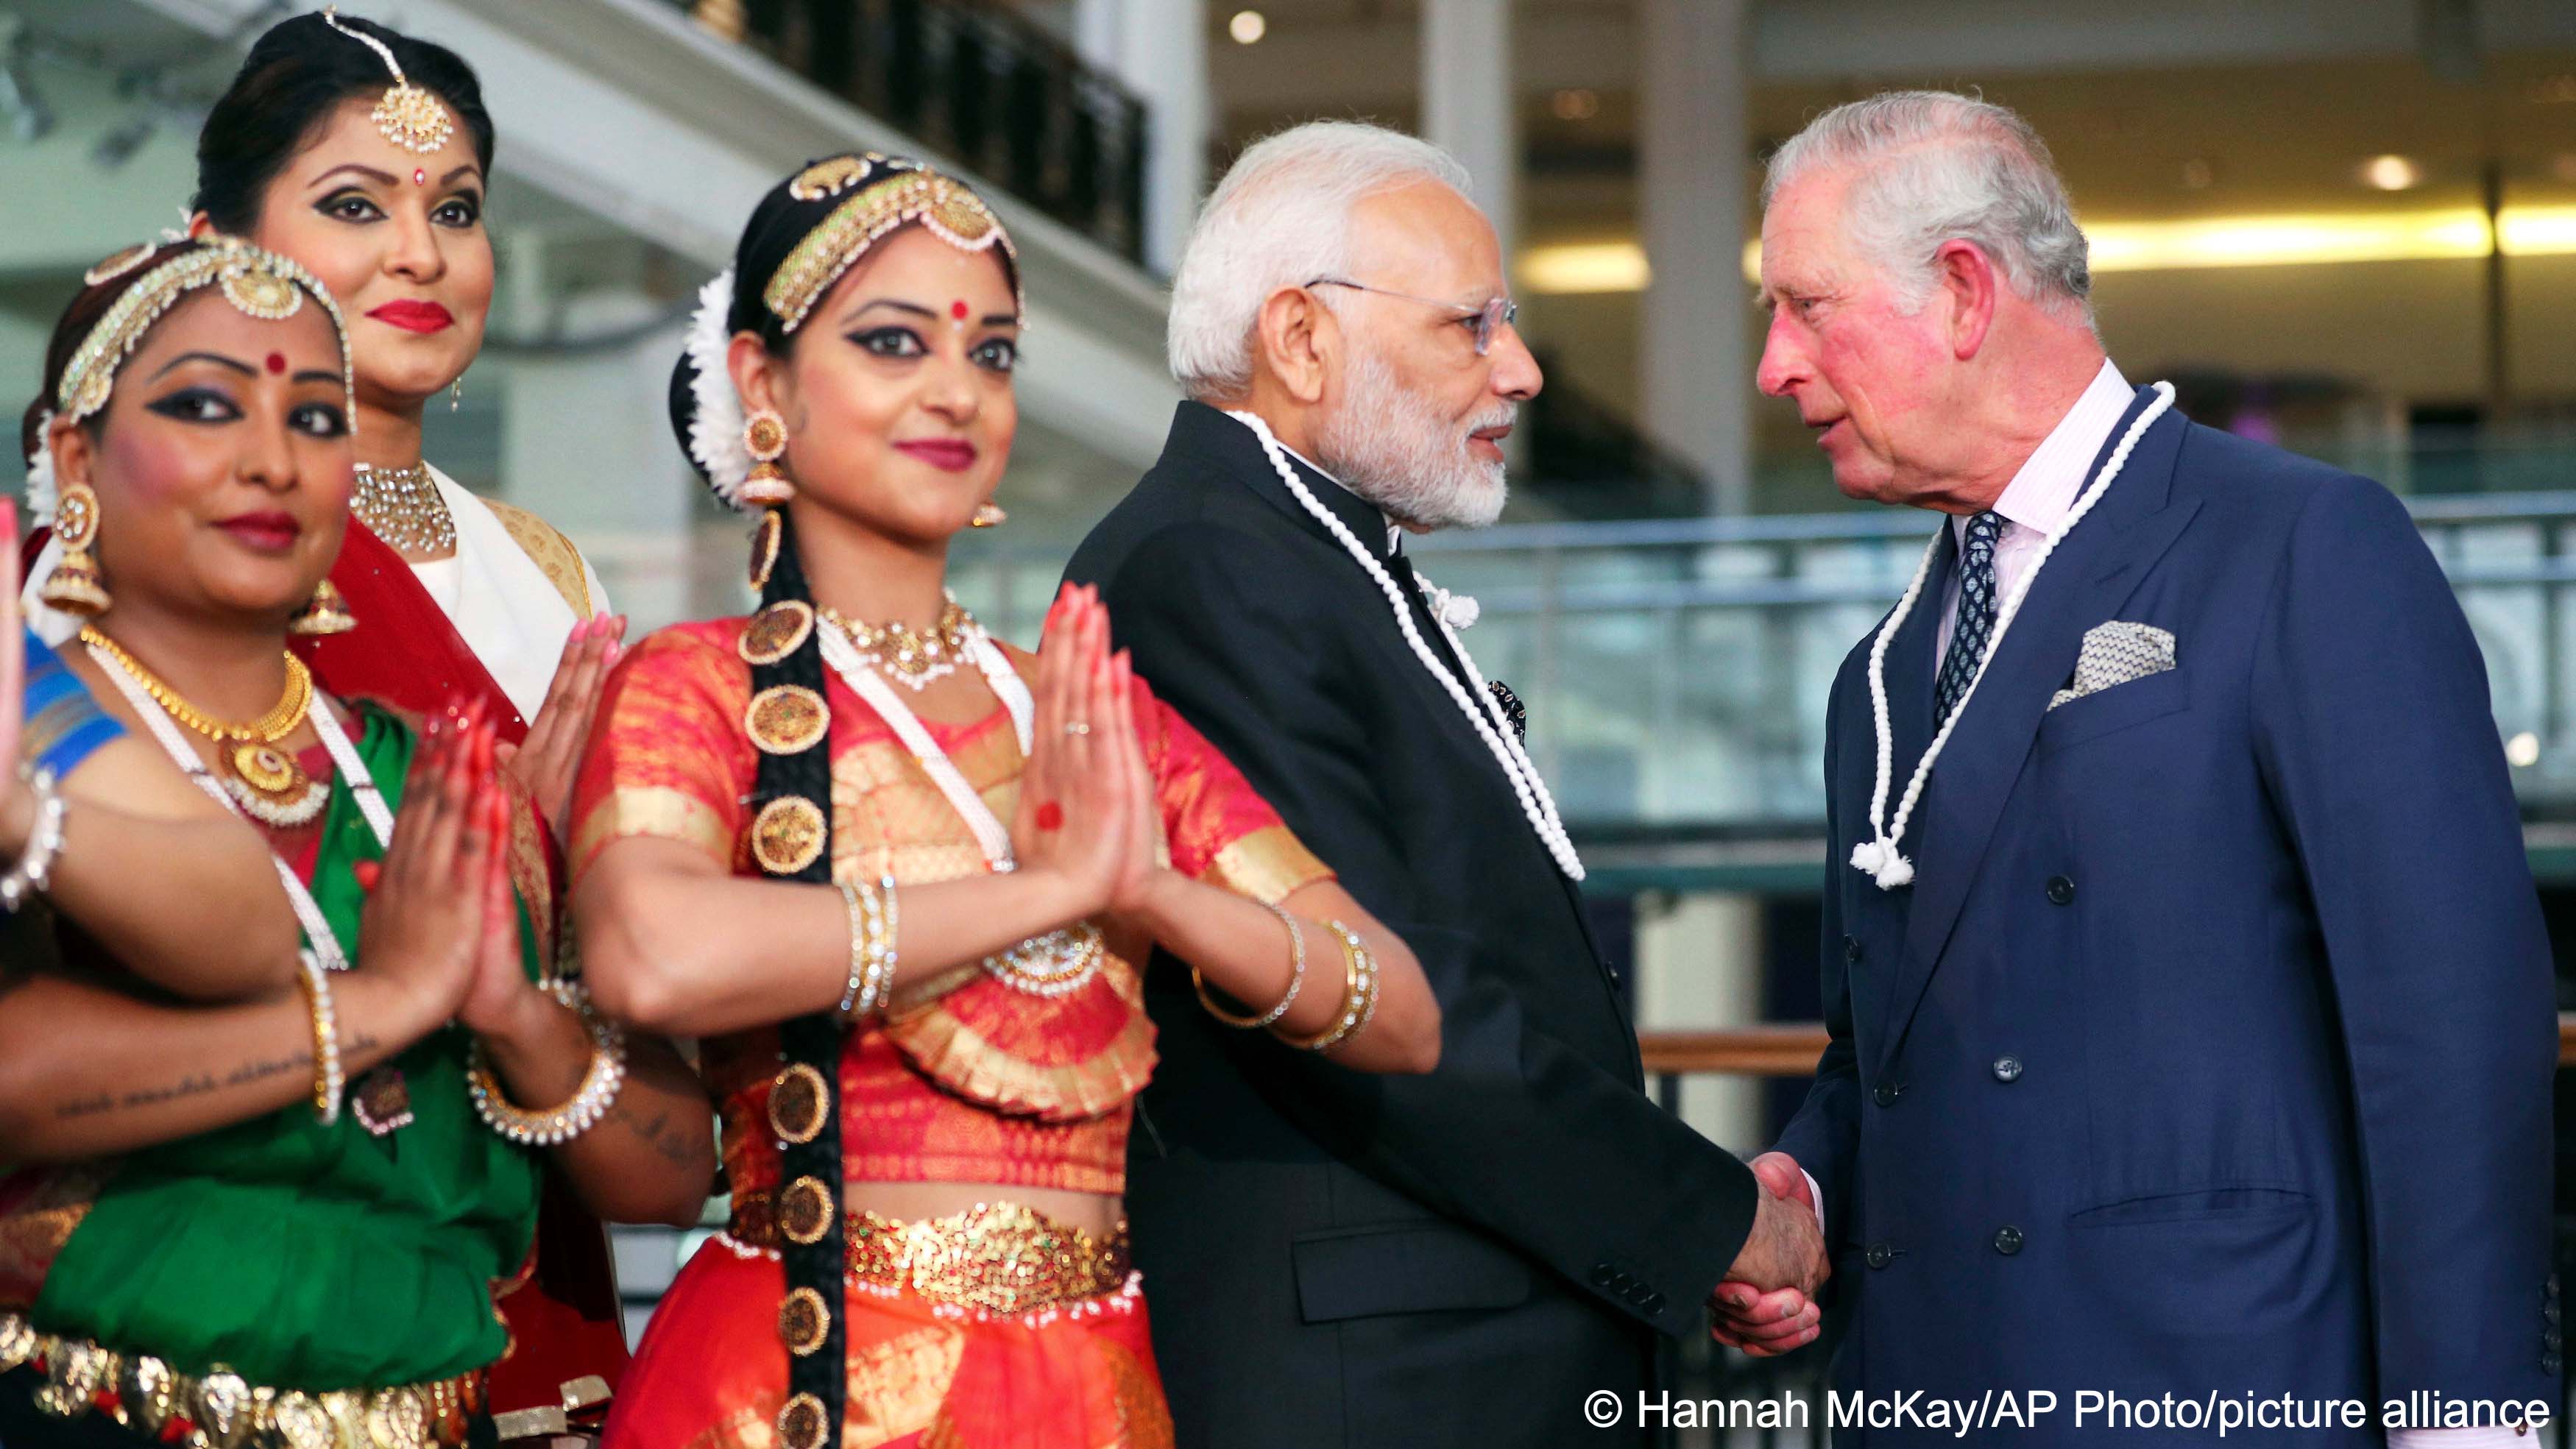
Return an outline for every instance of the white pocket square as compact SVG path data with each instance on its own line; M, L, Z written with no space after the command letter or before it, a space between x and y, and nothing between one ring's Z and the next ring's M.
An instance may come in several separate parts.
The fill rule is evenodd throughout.
M2086 632L2070 686L2057 692L2049 702L2050 711L2079 698L2139 679L2176 668L2175 639L2169 631L2135 622L2109 621Z

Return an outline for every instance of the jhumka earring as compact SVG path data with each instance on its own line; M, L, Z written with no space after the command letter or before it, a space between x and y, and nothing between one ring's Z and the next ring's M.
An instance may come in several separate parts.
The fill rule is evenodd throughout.
M783 455L787 444L787 430L783 419L774 412L764 409L752 413L745 423L743 439L746 450L756 462L740 489L741 499L757 508L785 504L795 496L795 485L777 461Z
M1008 513L997 504L988 500L978 506L970 520L970 528L987 529L997 527L1007 521Z
M99 529L100 518L97 494L85 482L69 482L61 486L54 519L55 538L62 544L64 554L39 591L42 602L62 612L84 618L106 613L112 602L92 551Z
M290 621L290 632L304 636L329 636L348 632L357 626L357 621L347 608L344 597L326 577L318 585L307 605Z

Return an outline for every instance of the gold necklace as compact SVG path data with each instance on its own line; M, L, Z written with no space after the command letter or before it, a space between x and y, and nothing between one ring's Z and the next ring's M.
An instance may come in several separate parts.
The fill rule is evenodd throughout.
M284 655L287 683L278 703L257 719L243 724L220 720L189 702L133 655L94 626L84 624L79 638L126 673L179 725L214 742L221 771L218 777L228 794L254 818L282 828L306 824L318 816L329 795L328 781L313 781L293 754L277 745L306 721L316 694L309 669L291 653Z
M847 620L828 608L820 612L825 623L845 633L862 661L875 667L891 681L917 692L952 672L971 657L974 640L982 634L981 627L953 595L943 590L945 605L936 625L924 636L899 621L877 624Z

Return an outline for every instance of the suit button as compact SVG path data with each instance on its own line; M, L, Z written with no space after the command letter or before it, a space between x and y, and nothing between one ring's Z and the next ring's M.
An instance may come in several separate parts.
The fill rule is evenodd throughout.
M1843 950L1846 963L1855 965L1861 962L1864 952L1861 944L1856 937L1847 935L1843 939Z
M2052 877L2046 882L2045 890L2047 897L2051 903L2062 906L2071 903L2075 893L2075 886L2071 879L2061 875Z
M1658 1291L1649 1294L1639 1306L1649 1315L1660 1315L1666 1306L1668 1299Z
M1871 1269L1883 1269L1888 1266L1895 1256L1895 1250L1886 1243L1869 1245L1864 1258Z
M2562 1347L2562 1337L2560 1329L2556 1327L2552 1327L2544 1332L2544 1342L2546 1347L2553 1352L2559 1351Z
M1881 1083L1873 1089L1873 1100L1882 1108L1892 1106L1901 1094L1902 1088L1891 1084Z
M1614 1269L1609 1264L1599 1264L1592 1271L1590 1277L1594 1286L1607 1289L1613 1287L1618 1276Z
M2544 1319L2552 1325L2558 1325L2561 1321L2561 1307L2554 1299L2544 1307Z
M2542 1366L2544 1373L2554 1376L2560 1375L2562 1368L2562 1363L2559 1355L2552 1353L2544 1356Z
M2023 1233L2018 1227L2007 1225L1997 1231L1993 1239L1993 1247L2000 1253L2008 1256L2016 1254L2021 1250L2024 1240Z
M2022 1074L2023 1065L2018 1058L2008 1055L1999 1058L1993 1063L1992 1071L1996 1080L2003 1083L2013 1083Z

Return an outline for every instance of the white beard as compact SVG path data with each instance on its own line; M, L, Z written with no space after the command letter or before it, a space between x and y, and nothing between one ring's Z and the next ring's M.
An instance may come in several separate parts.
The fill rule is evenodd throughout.
M1317 462L1344 486L1375 505L1397 523L1420 529L1490 526L1500 515L1509 490L1503 463L1482 461L1468 453L1470 432L1513 423L1517 405L1507 401L1461 425L1440 416L1422 395L1405 390L1381 357L1365 351L1356 355L1341 407L1321 420L1316 440Z

